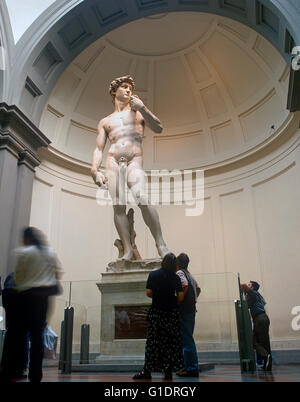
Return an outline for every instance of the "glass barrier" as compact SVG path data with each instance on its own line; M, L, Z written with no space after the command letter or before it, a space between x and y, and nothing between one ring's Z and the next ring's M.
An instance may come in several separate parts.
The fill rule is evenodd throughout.
M197 311L194 334L194 338L196 343L198 352L205 351L205 352L214 351L238 351L238 344L234 300L239 299L239 294L237 276L231 273L220 273L216 274L204 274L194 275L201 289L197 303Z
M114 287L111 291L105 290L105 300L98 286L101 280L96 281L62 282L63 294L53 297L50 306L48 323L58 336L57 361L59 356L61 333L61 324L64 318L64 307L74 307L74 313L72 355L73 365L80 362L81 329L84 324L89 324L89 363L95 363L105 355L109 356L112 347L115 354L119 356L139 355L143 359L146 329L146 320L147 309L151 304L151 299L145 297L142 302L132 295L136 290L132 291L128 288L124 291ZM238 351L238 344L234 300L239 298L237 275L231 273L196 274L194 276L202 291L198 298L194 337L198 352ZM140 285L140 293L144 295L145 291L145 282ZM119 290L119 300L115 302L115 295ZM103 300L108 304L101 307ZM133 345L138 345L137 349L132 349Z

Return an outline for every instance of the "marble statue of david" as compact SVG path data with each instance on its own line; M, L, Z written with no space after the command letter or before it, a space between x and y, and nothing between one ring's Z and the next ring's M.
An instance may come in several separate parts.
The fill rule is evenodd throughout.
M163 128L160 121L133 92L135 85L132 77L128 75L114 79L108 88L113 100L114 108L113 113L102 119L98 125L98 135L96 141L96 146L93 154L91 174L95 183L100 187L107 183L108 189L113 202L115 227L123 244L124 252L122 259L127 260L135 259L130 238L130 231L128 218L126 214L125 189L126 184L131 191L135 201L141 210L144 221L149 228L154 239L159 254L162 258L169 252L164 241L157 211L154 206L149 204L144 190L145 186L145 173L142 166L143 162L142 141L145 125L156 133L161 133ZM107 156L104 175L99 169L102 162L104 148L108 138L110 146ZM122 178L127 182L122 184Z

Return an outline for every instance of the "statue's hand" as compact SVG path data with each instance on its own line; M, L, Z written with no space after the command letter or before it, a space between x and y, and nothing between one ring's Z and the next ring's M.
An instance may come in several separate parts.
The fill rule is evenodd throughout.
M132 110L134 111L138 111L144 107L144 104L142 100L136 95L132 95L130 98L130 105Z
M98 171L94 179L95 184L96 184L100 187L104 185L107 181L107 179L103 173Z

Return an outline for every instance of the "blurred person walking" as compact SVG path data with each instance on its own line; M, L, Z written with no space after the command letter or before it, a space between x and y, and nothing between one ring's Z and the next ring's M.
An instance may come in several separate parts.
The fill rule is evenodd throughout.
M16 289L18 293L17 304L14 315L10 318L8 330L8 337L14 341L9 343L3 353L2 362L2 379L9 380L13 379L16 368L18 368L22 365L26 344L26 337L29 331L31 340L29 370L29 380L36 383L42 381L42 365L44 345L43 344L43 334L46 321L48 306L48 297L58 293L58 286L61 275L61 268L57 258L52 248L48 247L46 242L45 237L41 231L33 227L26 227L23 232L23 242L24 246L19 248L14 251L15 264L15 279Z

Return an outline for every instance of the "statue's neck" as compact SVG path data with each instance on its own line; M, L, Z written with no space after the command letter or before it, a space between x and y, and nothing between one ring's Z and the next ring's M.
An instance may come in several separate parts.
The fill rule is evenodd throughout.
M116 99L115 100L115 112L121 112L126 110L130 110L131 109L130 106L129 102L122 102Z

